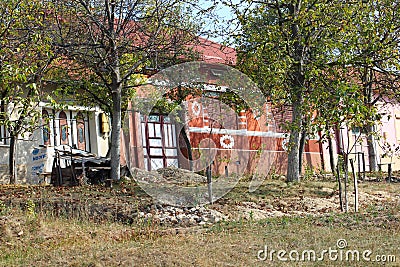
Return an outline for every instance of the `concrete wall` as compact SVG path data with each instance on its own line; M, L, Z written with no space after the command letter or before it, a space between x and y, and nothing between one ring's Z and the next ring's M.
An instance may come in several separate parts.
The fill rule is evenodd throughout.
M400 150L395 152L396 148L400 149L400 104L386 104L385 109L387 115L383 116L381 125L378 127L378 131L382 138L377 142L377 148L379 156L378 163L392 163L393 170L400 170ZM393 153L390 153L389 146ZM385 166L382 170L386 170Z
M29 183L31 184L38 183L37 179L28 175L28 174L33 163L31 159L31 155L34 148L40 138L41 138L39 129L32 134L28 137L24 138L20 138L17 142L16 154L17 176L17 183ZM9 146L5 145L0 145L0 183L8 183L9 181L8 171L9 151Z
M392 170L400 170L400 104L392 104L388 101L383 102L377 104L378 111L382 116L381 121L377 123L375 140L374 144L376 149L377 155L376 159L378 164L382 164L382 170L387 172L387 164L391 162ZM364 153L365 168L366 172L370 170L369 165L368 148L365 134L361 133L356 129L354 130L348 129L343 125L336 135L332 133L335 164L337 163L338 157L340 150L339 148L350 151L349 158L354 160L356 170L360 169L362 172L363 168L362 156L359 153ZM323 153L324 163L328 170L330 170L329 155L327 143L323 143ZM396 153L396 148L398 149ZM389 150L391 149L392 153Z
M90 137L91 143L90 152L102 157L105 157L107 154L109 146L109 138L111 133L102 133L101 130L100 120L100 116L103 112L101 110L97 109L93 112L89 113L88 117L89 123L89 129L91 134Z

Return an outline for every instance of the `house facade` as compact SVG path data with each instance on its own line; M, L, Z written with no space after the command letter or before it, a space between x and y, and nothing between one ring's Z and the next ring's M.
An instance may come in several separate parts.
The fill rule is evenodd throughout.
M229 87L215 84L226 66L234 65L236 61L236 53L233 48L225 47L202 38L202 43L194 47L203 63L213 65L204 69L202 74L205 78L202 82L207 83L201 95L188 95L181 107L184 117L179 121L171 115L156 111L142 112L129 105L126 115L126 123L121 134L121 165L149 170L172 166L198 171L203 170L211 164L214 175L247 174L257 174L264 175L268 173L286 174L287 165L287 152L288 134L282 126L291 120L291 111L289 106L280 110L273 108L266 100L262 108L262 112L258 113L249 109L230 106L217 99L220 95L229 91ZM63 110L54 110L45 102L39 104L43 118L34 132L20 137L17 146L17 182L33 184L43 182L43 175L51 174L55 149L73 148L89 152L104 157L108 153L110 128L107 116L99 108L91 108L68 106ZM376 128L379 138L375 138L376 160L385 172L389 162L394 170L400 170L400 105L381 103L380 107L384 116ZM356 129L342 128L333 134L333 152L336 163L341 152L349 150L351 158L355 161L357 171L369 171L368 148L365 136ZM319 142L319 135L307 139L303 156L303 166L307 166L315 170L330 170L329 150L326 143ZM9 146L7 132L4 126L0 126L0 183L8 183L8 160ZM144 100L147 94L142 94Z
M17 143L16 155L17 177L17 183L22 183L35 184L43 182L46 176L49 177L52 171L55 149L66 150L74 148L76 149L90 152L99 156L106 156L108 149L108 142L109 128L107 118L103 112L97 108L88 108L73 106L68 106L63 110L53 110L47 103L41 102L38 107L41 111L42 115L42 120L37 122L37 128L31 133L27 133L23 136L19 136ZM4 126L0 126L0 183L9 183L8 169L9 157L9 142L7 130Z
M277 127L271 107L266 103L264 107L265 113L259 117L249 110L242 110L238 113L231 108L212 98L194 97L187 100L184 106L187 124L181 127L179 123L174 123L174 118L166 114L154 113L145 115L134 111L129 112L128 119L129 131L125 130L122 140L121 160L122 164L148 170L154 170L171 166L198 171L203 170L211 164L214 175L248 174L258 174L262 175L272 172L279 174L285 174L287 166L287 147L288 137L281 127ZM316 169L323 169L324 151L322 145L317 139L309 139L306 143L303 159L304 164ZM190 144L184 140L187 138ZM286 118L291 116L286 114ZM280 114L276 114L278 118Z
M400 104L390 104L386 105L387 115L383 117L381 123L378 127L378 131L381 137L377 142L378 159L378 163L384 164L391 163L393 170L400 170Z
M198 67L200 74L186 73L182 75L194 76L196 83L200 81L205 84L200 94L187 96L181 107L185 115L178 120L185 123L178 123L168 114L160 113L156 110L148 112L142 112L130 106L122 139L121 163L133 167L149 170L172 166L198 171L203 170L211 164L214 175L247 174L258 174L262 175L272 172L284 174L287 168L287 149L288 135L281 126L291 120L291 109L283 110L272 109L270 103L264 103L261 112L254 112L250 109L244 109L240 110L219 100L219 96L229 91L230 87L226 83L235 83L244 77L229 77L227 82L223 73L236 62L236 53L234 49L208 41L194 48L202 55L201 59L204 64ZM323 148L317 136L306 141L303 163L319 169L323 168ZM155 92L140 92L136 95L140 98L135 102L146 102L146 98ZM255 98L262 97L261 91Z
M376 104L379 114L381 114L381 120L377 122L374 129L373 142L374 149L376 154L374 158L375 162L382 171L387 172L390 163L392 171L400 171L400 104L397 103L388 99L384 99ZM334 133L333 144L333 149L335 161L336 163L339 156L343 151L349 154L349 158L353 160L355 165L355 171L358 172L371 171L370 165L369 152L367 140L367 136L357 128L353 129L349 129L346 127L342 127ZM325 166L329 166L329 154L326 142L323 147L324 162Z

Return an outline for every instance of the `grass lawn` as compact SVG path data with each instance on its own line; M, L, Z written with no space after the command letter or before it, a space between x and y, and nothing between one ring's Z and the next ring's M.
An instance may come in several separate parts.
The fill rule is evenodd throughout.
M112 201L116 203L121 199L135 206L150 202L133 184L125 184L111 192L105 189L83 188L64 189L60 192L50 187L2 187L0 195L0 266L381 266L400 266L400 184L380 183L360 183L360 192L384 194L390 195L383 201L371 200L360 203L360 213L342 213L338 210L316 215L309 214L295 216L291 214L258 220L240 218L232 221L222 221L211 225L186 227L161 225L155 222L143 220L128 224L109 220L97 221L87 217L73 216L40 210L35 203L40 194L41 201L47 201L53 197L70 199L77 194L85 201ZM300 196L319 199L331 197L337 185L331 181L306 181L299 184L289 185L279 180L267 180L259 190L249 194L245 182L241 183L230 193L213 205L227 211L242 202L271 203L276 199L285 200L291 205L289 200ZM11 196L22 201L7 202ZM332 188L332 193L326 193L326 188ZM387 263L376 262L380 259ZM26 203L19 206L15 203Z

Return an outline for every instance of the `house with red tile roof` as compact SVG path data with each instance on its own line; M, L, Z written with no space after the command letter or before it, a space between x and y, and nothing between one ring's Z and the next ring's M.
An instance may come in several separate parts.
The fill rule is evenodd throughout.
M186 125L182 128L165 114L156 112L145 114L134 112L129 113L129 131L122 134L121 164L149 170L172 166L195 170L202 170L208 165L200 160L207 151L214 153L211 163L214 175L222 175L236 173L253 173L266 174L270 171L284 174L287 164L286 144L287 135L280 125L291 119L291 110L281 112L272 108L268 102L262 106L263 112L257 115L250 109L238 110L217 99L219 95L229 91L228 87L215 84L229 67L232 71L236 61L236 49L200 37L191 47L204 67L202 71L207 83L201 95L187 97L185 104ZM43 181L43 175L52 173L55 148L60 147L85 151L98 156L106 156L108 150L109 124L107 117L100 109L70 106L63 110L55 110L43 101L40 106L44 118L48 118L28 137L20 137L25 140L19 142L17 161L19 183L39 183ZM7 176L8 156L7 132L4 126L0 126L0 182L8 183ZM322 167L322 150L317 140L309 140L305 148L304 161L315 168Z
M287 162L287 135L281 126L291 120L291 111L273 109L269 103L265 102L259 115L255 114L252 110L243 108L239 110L231 105L218 99L220 95L229 92L230 87L217 81L224 79L225 73L230 73L236 62L236 52L234 48L225 46L200 37L198 42L190 48L198 53L199 63L202 80L205 84L200 95L188 95L183 104L186 126L178 126L168 114L153 112L145 114L136 111L129 113L128 123L130 131L123 136L121 158L122 163L130 166L148 170L154 170L171 166L189 169L196 171L203 170L208 164L212 164L213 174L222 175L234 173L247 174L267 174L270 170L282 174L286 172ZM322 146L317 139L309 139L305 145L304 162L314 168L322 169L323 163ZM212 153L212 159L202 160L206 153ZM243 75L228 79L249 79ZM152 94L143 92L137 95L144 97ZM258 98L263 97L260 91Z

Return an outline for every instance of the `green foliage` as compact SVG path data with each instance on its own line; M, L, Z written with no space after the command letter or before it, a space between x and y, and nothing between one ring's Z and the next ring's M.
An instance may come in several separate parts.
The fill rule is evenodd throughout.
M351 74L347 68L343 68L353 56L353 50L349 49L349 39L356 37L351 24L347 21L354 21L354 13L360 8L354 4L337 1L322 3L318 3L314 1L302 1L301 5L297 6L290 1L268 1L263 4L258 4L246 14L240 12L238 17L243 29L237 40L239 47L239 57L241 69L251 76L260 86L264 91L265 96L269 97L275 105L299 105L303 123L301 127L311 132L326 128L324 124L334 125L345 121L355 125L359 124L365 120L367 108L359 96L359 88L358 84L349 80L346 76ZM297 123L288 125L289 130L299 127ZM315 111L319 111L315 121Z
M30 217L36 217L37 214L36 213L35 209L36 205L35 202L30 199L28 199L26 203L26 214Z
M11 135L17 136L26 132L30 132L37 127L37 122L41 112L37 108L41 92L41 80L51 59L52 52L49 38L43 32L45 27L43 18L44 14L43 6L40 5L41 1L28 1L22 0L14 1L11 0L7 1L2 1L0 5L0 12L3 22L0 26L0 58L2 63L0 67L0 101L7 105L8 110L2 110L1 117L4 118L0 122L8 128Z
M247 1L236 7L236 14L242 30L235 38L239 53L239 68L257 82L264 94L277 107L292 106L294 119L285 126L291 133L289 148L289 164L296 165L293 151L299 148L297 137L301 131L311 134L321 131L323 140L329 135L331 128L345 125L350 128L372 126L379 117L374 105L377 100L374 96L389 92L383 88L392 88L399 61L399 38L398 15L394 10L399 8L398 1L377 0L366 3L345 1L298 1L282 0L257 3Z
M303 180L308 181L314 180L313 179L314 175L315 175L313 167L307 164L305 164L304 166L305 172L304 170Z
M259 87L263 90L264 96L269 98L275 106L279 107L288 105L292 107L292 121L287 123L286 127L290 132L290 137L288 145L289 155L289 166L299 166L300 132L313 132L312 125L315 110L319 108L316 104L322 91L326 90L325 82L329 76L337 77L339 69L334 67L342 64L342 56L336 52L340 47L342 35L333 35L347 26L345 19L349 14L348 6L341 1L337 1L326 3L319 3L315 1L303 1L297 4L292 1L267 1L261 4L255 4L249 9L237 10L238 19L242 27L241 34L237 37L236 42L239 48L239 65L242 70L258 83ZM298 167L288 168L288 181L295 181L299 179Z
M123 106L126 107L126 101L131 99L138 86L146 83L146 75L156 72L160 69L180 62L191 52L184 46L193 40L192 36L198 31L198 25L185 6L173 1L156 2L147 0L133 1L114 1L112 5L101 2L89 2L69 0L58 3L55 7L56 13L68 18L62 21L57 20L57 30L52 32L55 43L63 52L63 57L59 58L57 66L53 71L53 79L60 87L59 91L61 95L73 94L76 102L82 105L97 105L110 113L114 112L112 94L120 85ZM108 17L104 17L105 11L110 12ZM109 23L115 26L110 28ZM123 12L124 16L120 16Z
M103 1L86 1L68 0L55 2L54 11L51 15L55 23L51 32L54 43L62 55L59 59L58 67L53 74L54 81L58 86L62 95L72 95L76 103L83 105L97 105L110 114L112 126L110 151L111 163L111 178L117 181L120 177L120 150L121 112L123 107L128 107L126 103L145 79L138 77L139 74L150 75L169 65L178 63L186 59L187 51L187 44L192 42L198 31L197 18L191 17L191 11L185 7L192 5L192 1L183 4L178 1L129 0Z
M51 40L46 33L46 22L45 9L41 1L37 0L30 1L24 0L8 0L0 2L0 15L1 19L0 28L0 102L1 107L0 111L0 124L5 126L10 136L10 143L13 145L20 135L32 132L40 126L36 123L40 120L41 112L39 104L42 93L43 78L53 58L53 52L51 44ZM11 144L9 156L10 161L14 162L9 164L10 182L15 182L15 156L16 152Z
M8 214L10 210L9 207L6 206L4 202L0 200L0 216L4 216Z

